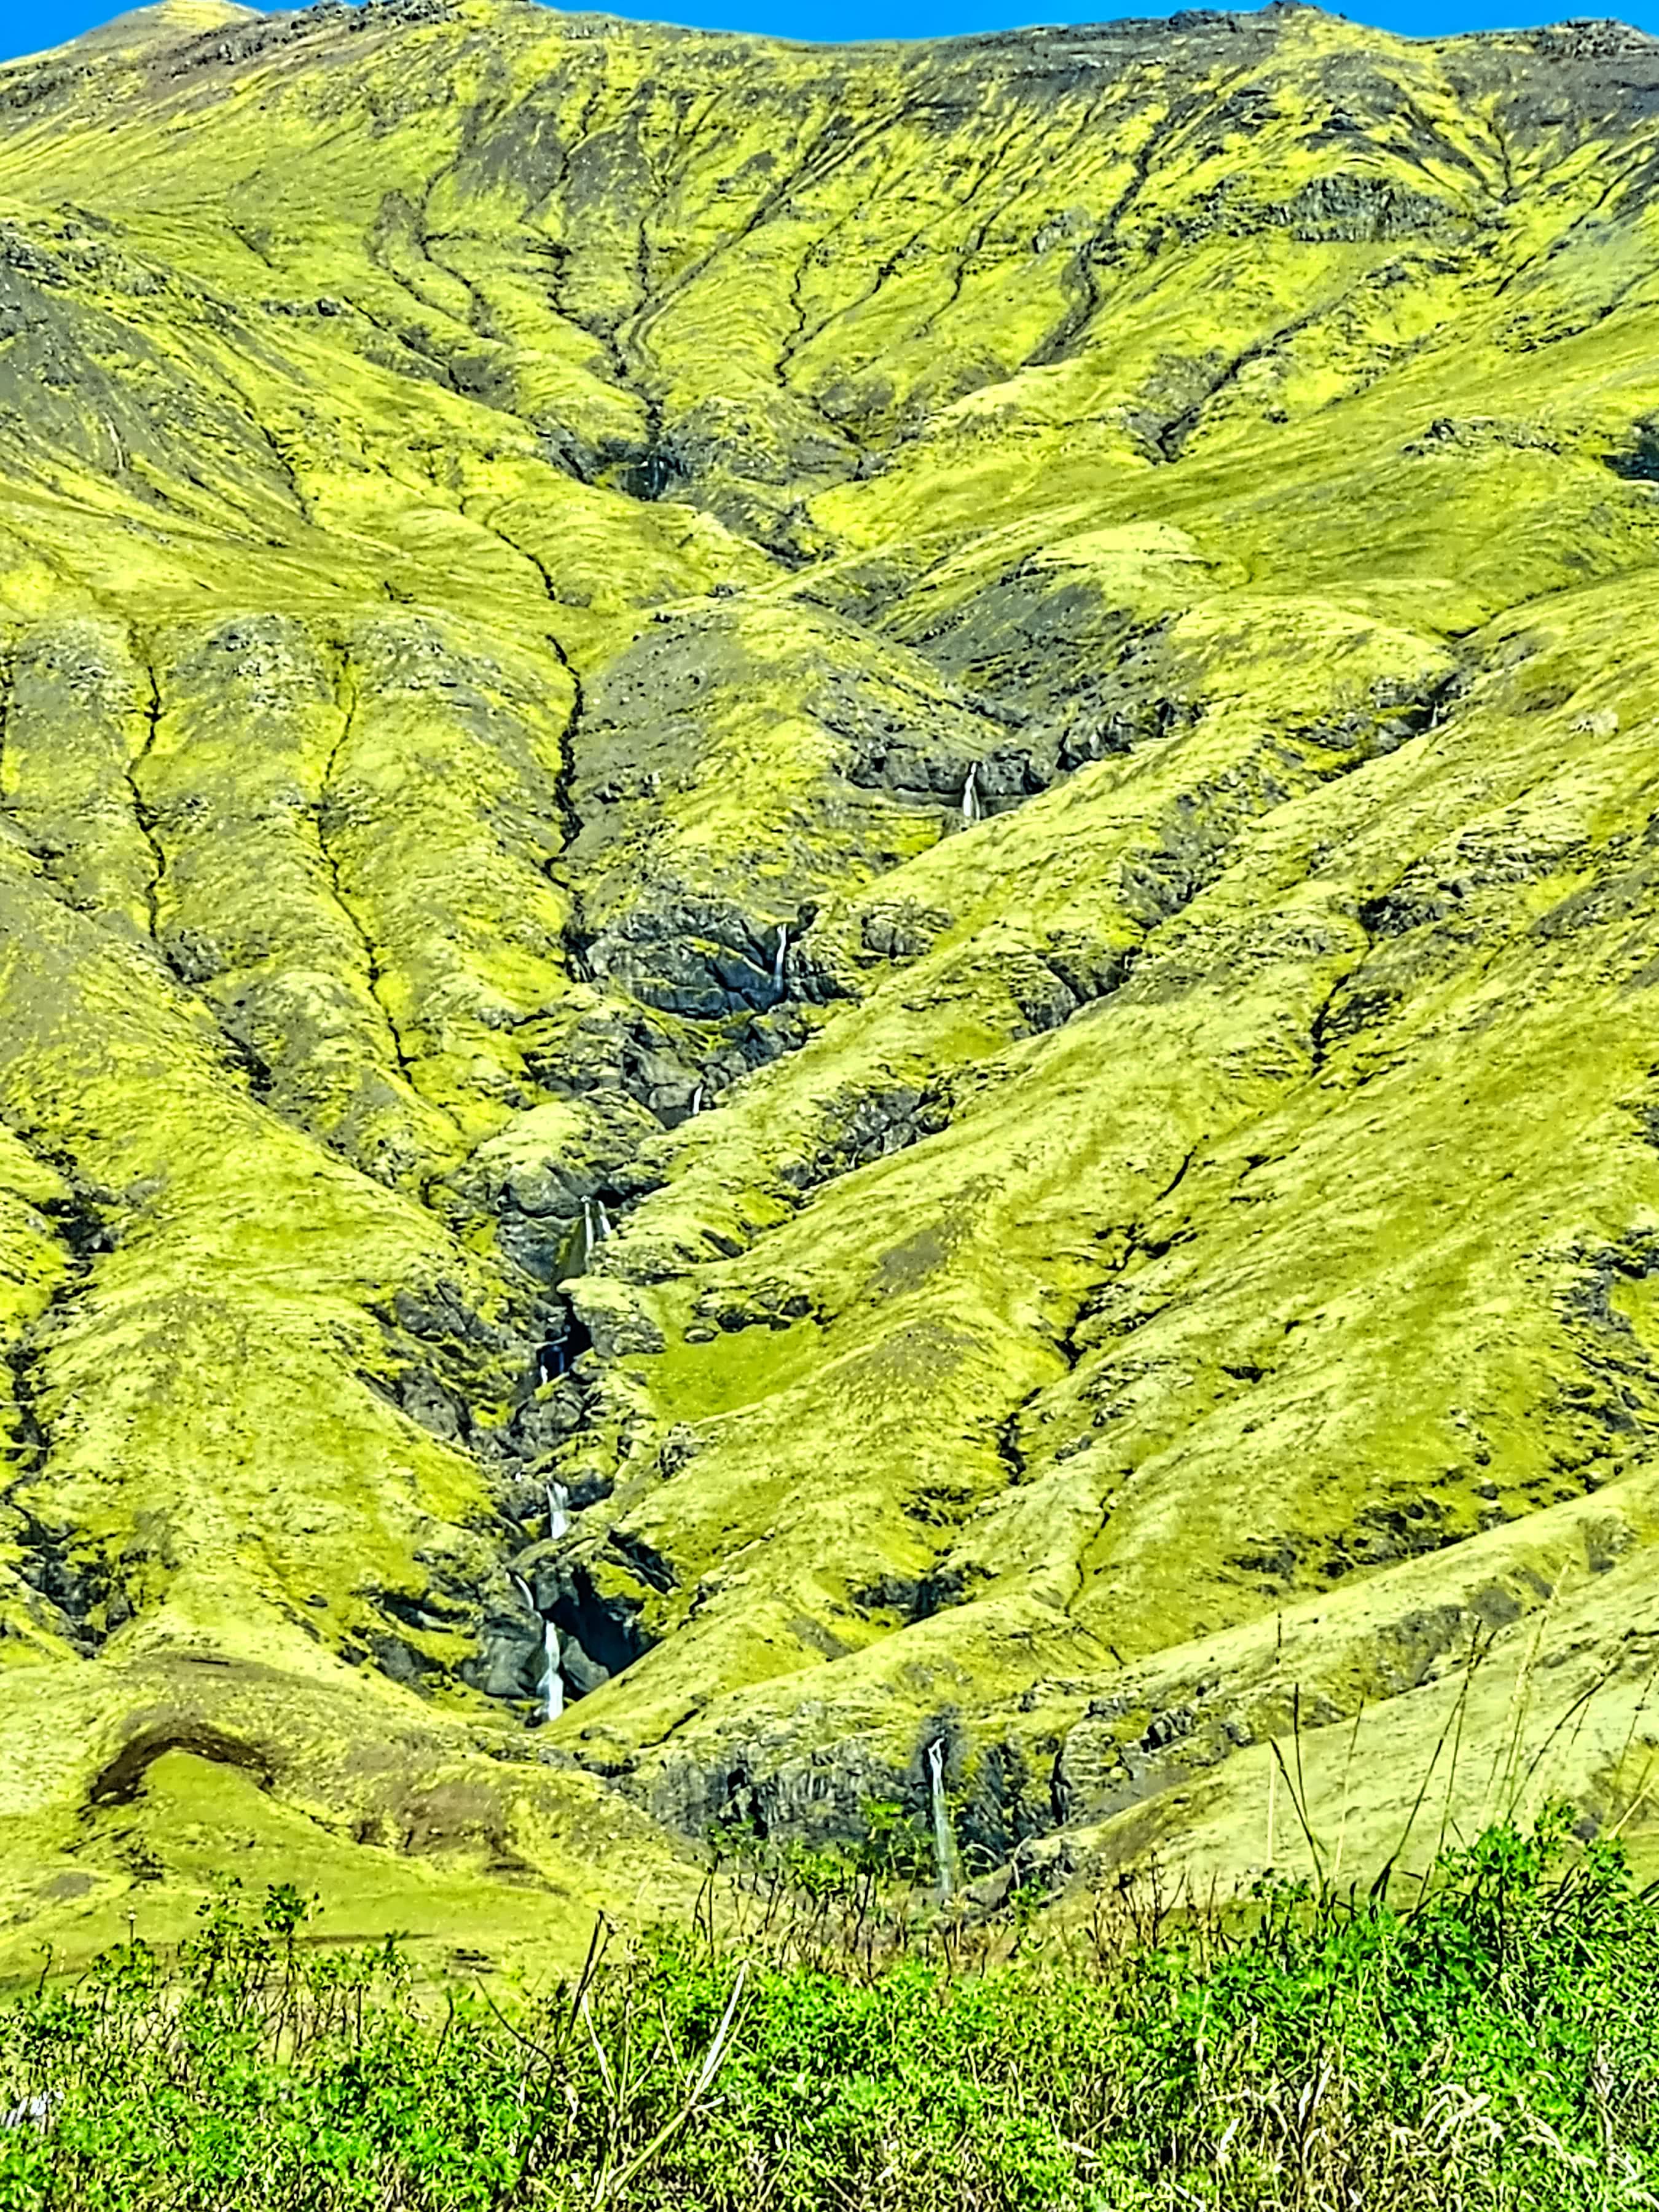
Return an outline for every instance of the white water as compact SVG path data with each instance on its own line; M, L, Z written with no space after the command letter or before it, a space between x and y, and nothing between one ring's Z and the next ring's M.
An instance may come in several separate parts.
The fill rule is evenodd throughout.
M598 1237L602 1240L612 1234L611 1224L602 1200L595 1200L598 1227Z
M970 765L964 786L961 806L962 819L966 823L971 823L979 817L980 810L976 790L977 764Z
M549 1527L548 1534L549 1540L556 1540L568 1534L570 1524L568 1509L568 1492L563 1485L550 1481L546 1486Z
M557 1632L552 1620L544 1622L544 1644L547 1662L547 1674L544 1692L544 1717L549 1723L561 1717L564 1705L564 1688L560 1670L560 1649Z
M787 925L780 925L779 938L774 966L772 981L775 991L781 995L785 988L785 965L789 941L789 932Z
M509 1580L521 1595L527 1609L533 1613L537 1611L534 1597L527 1583L515 1572L509 1571Z
M940 1738L928 1746L927 1755L930 1771L932 1803L936 1860L941 1899L947 1899L951 1895L954 1858L954 1841L945 1799L943 1773L945 1743Z
M705 1087L700 1083L695 1089L691 1100L690 1110L690 1116L695 1117L702 1111Z
M597 1238L592 1200L585 1198L583 1201L582 1220L583 1231L582 1273L586 1272Z

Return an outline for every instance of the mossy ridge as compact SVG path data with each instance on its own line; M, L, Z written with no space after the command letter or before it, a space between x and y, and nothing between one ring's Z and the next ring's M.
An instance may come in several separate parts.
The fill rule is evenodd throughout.
M24 1583L29 1654L106 1635L94 1665L37 1668L44 1714L77 1675L121 1729L123 1652L183 1640L275 1656L294 1685L391 1672L461 1716L480 1629L527 1707L537 1629L507 1578L562 1472L582 1505L571 1566L659 1641L553 1739L676 1820L855 1821L863 1785L920 1792L921 1735L1025 1761L1035 1824L1099 1816L1110 1790L1042 1804L1043 1767L1085 1769L1087 1703L1154 1689L1134 1743L1287 1616L1356 1606L1403 1746L1436 1724L1378 1653L1494 1546L1522 1612L1538 1544L1643 1549L1640 1460L1651 1423L1648 1075L1626 1013L1645 988L1642 618L1651 572L1649 122L1630 106L1651 49L1596 32L1406 46L1311 12L827 55L469 3L241 21L171 9L0 81L9 653L6 1115L96 1199L112 1231L38 1343L51 1438L28 1510L58 1516L74 1620ZM1260 1755L1203 1730L1208 1806L1131 1774L1218 1864L1249 1865ZM26 1185L15 1222L23 1331L58 1278ZM1610 1651L1625 1584L1597 1576L1572 1633ZM723 1002L664 1004L693 951ZM955 835L970 767L990 818ZM584 1206L622 1231L585 1250ZM1553 1130L1568 1066L1576 1137Z
M1134 1084L1157 1097L1180 1066L1180 1095L1200 1110L1194 1079L1212 1046L1238 1060L1244 1036L1209 994L1236 994L1242 975L1261 988L1269 1023L1281 1022L1297 997L1285 965L1267 968L1240 942L1289 926L1285 951L1292 963L1313 961L1300 988L1309 1040L1323 1006L1319 1044L1265 1034L1267 1083L1232 1134L1223 1121L1164 1135L1159 1161L1181 1182L1150 1213L1108 1194L1095 1296L1065 1333L1075 1376L1052 1390L1033 1388L1015 1432L997 1440L1018 1462L1006 1505L969 1519L957 1553L944 1552L938 1563L969 1589L1003 1558L1013 1589L1048 1588L1115 1650L1134 1656L1142 1641L1175 1645L1210 1632L1213 1622L1161 1617L1152 1586L1139 1578L1169 1567L1183 1606L1196 1592L1195 1515L1217 1522L1216 1599L1247 1611L1297 1602L1298 1577L1310 1571L1335 1578L1426 1547L1452 1544L1485 1522L1504 1520L1639 1468L1641 1425L1623 1423L1651 1386L1641 1340L1631 1334L1646 1317L1638 1301L1623 1318L1595 1292L1585 1308L1582 1284L1641 1274L1642 1261L1625 1255L1621 1231L1603 1249L1552 1241L1543 1225L1565 1195L1595 1183L1598 1158L1617 1158L1626 1190L1651 1182L1650 1158L1636 1115L1626 1105L1584 1121L1577 1143L1564 1150L1558 1125L1559 1091L1546 1080L1569 1022L1576 1041L1570 1055L1597 1096L1642 1095L1640 1047L1614 1043L1605 999L1592 1011L1575 1003L1587 979L1571 960L1562 964L1554 997L1537 963L1539 924L1559 946L1560 927L1548 918L1584 910L1595 858L1564 805L1544 796L1552 772L1563 798L1573 792L1589 821L1626 819L1611 793L1622 775L1640 778L1644 750L1639 734L1623 747L1589 726L1571 738L1571 723L1586 721L1579 698L1567 697L1552 716L1512 726L1534 739L1506 769L1513 785L1529 795L1518 817L1492 807L1494 716L1480 712L1480 687L1448 725L1307 801L1308 830L1335 875L1329 814L1349 807L1385 884L1397 880L1402 808L1377 806L1377 781L1412 781L1419 750L1430 748L1437 802L1455 787L1447 757L1467 757L1477 813L1462 833L1437 814L1432 828L1466 866L1482 848L1488 878L1527 887L1518 914L1504 917L1507 940L1529 964L1527 984L1490 976L1474 988L1439 974L1421 1003L1382 983L1368 986L1366 933L1352 917L1366 904L1363 890L1339 894L1349 914L1325 915L1309 900L1308 851L1301 839L1270 841L1235 885L1227 878L1161 932L1146 963L1113 1002L1111 1038L1121 1057L1115 1073L1101 1068L1097 1042L1104 1011L1018 1052L1028 1082L1042 1070L1045 1148L1064 1142L1069 1110L1085 1115L1091 1132L1103 1119L1115 1150L1137 1125L1113 1105ZM776 1229L766 1241L772 1268L793 1274L820 1329L836 1315L838 1297L826 1286L850 1261L867 1272L867 1221L874 1204L898 1227L922 1192L954 1194L957 1206L976 1187L972 1162L996 1163L1000 1197L1042 1222L1040 1201L1009 1183L1009 1170L1030 1146L1033 1107L1016 1083L1002 1110L995 1091L968 1108L958 1127L819 1195L795 1232ZM1392 1370L1389 1340L1354 1334L1344 1318L1365 1311L1364 1294L1323 1279L1330 1268L1355 1267L1369 1285L1397 1275L1401 1337L1412 1346L1411 1375ZM1351 1535L1333 1546L1305 1528L1307 1484L1353 1480L1354 1449L1380 1455L1364 1473ZM667 1492L653 1510L665 1525L714 1507L723 1453L743 1450L716 1423L680 1486L690 1493L678 1507ZM1472 1305L1492 1315L1482 1359L1498 1398L1488 1414L1475 1417L1458 1402L1465 1389L1462 1315ZM1493 1198L1477 1231L1465 1224L1455 1194L1482 1154L1514 1158L1513 1191ZM1594 1338L1596 1367L1617 1359L1617 1382L1584 1391L1583 1410L1564 1419L1553 1378L1582 1355L1569 1346ZM1256 1526L1231 1566L1223 1554L1242 1517L1261 1516L1273 1480L1254 1454L1265 1447L1293 1482L1278 1535ZM1462 941L1462 975L1491 969L1503 950L1473 914L1438 940L1443 957ZM963 1261L957 1237L939 1241L935 1228L930 1273L949 1264L974 1272L970 1310L982 1314L994 1294L983 1259ZM1056 1542L1057 1528L1073 1513L1085 1539L1103 1521L1111 1532L1104 1555L1081 1544L1076 1590L1066 1589L1068 1545ZM1401 1182L1379 1166L1370 1172L1370 1210L1356 1213L1349 1192L1360 1152L1400 1164ZM1342 1417L1319 1382L1322 1358L1360 1380ZM1213 1202L1224 1191L1244 1201L1247 1231L1223 1258L1210 1240L1227 1234L1228 1209ZM1439 1102L1455 1083L1458 1104L1489 1100L1459 1128L1435 1133ZM1628 845L1621 834L1599 864L1629 897L1644 898L1626 874ZM939 1422L927 1460L934 1474L966 1474L946 1442L956 1424ZM1449 1057L1443 1008L1468 1019L1474 1006L1475 1037L1456 1042L1463 1066ZM1087 1188L1091 1172L1112 1194L1113 1171L1103 1163L1081 1170L1075 1155L1060 1172L1065 1182ZM672 1642L644 1664L637 1697L652 1671L676 1671ZM1278 917L1261 879L1280 872L1289 905ZM781 1404L787 1405L795 1363L773 1356ZM1004 1265L1013 1233L1005 1222L988 1243ZM1389 1131L1394 1115L1405 1113L1423 1133L1407 1139ZM1352 972L1331 988L1330 953L1340 953ZM1384 964L1400 923L1382 915ZM834 1371L834 1334L811 1359ZM1551 842L1540 848L1529 814L1550 823ZM1176 1058L1164 1061L1155 1041L1167 1029ZM831 1223L845 1212L847 1243L839 1253ZM903 1388L907 1406L922 1387L911 1375ZM1399 1405L1392 1435L1382 1421L1389 1402ZM1194 1398L1174 1397L1175 1386L1203 1386ZM1185 1533L1176 1540L1165 1526L1175 1511ZM1552 1285L1547 1304L1534 1306L1541 1282ZM1631 665L1626 681L1639 691L1639 665ZM1508 672L1492 687L1501 694L1516 682ZM1052 1243L1046 1280L1054 1285L1056 1255ZM969 1479L958 1484L966 1505L976 1489ZM1506 1340L1507 1327L1541 1332ZM680 1389L670 1381L664 1395L680 1404ZM1601 989L1620 990L1616 969ZM1153 1516L1147 1531L1138 1527L1140 1511ZM943 1218L933 1197L930 1227ZM1213 1453L1203 1441L1215 1421ZM1628 1196L1613 1211L1628 1219ZM1299 810L1284 810L1287 831ZM1133 1477L1121 1501L1115 1486Z

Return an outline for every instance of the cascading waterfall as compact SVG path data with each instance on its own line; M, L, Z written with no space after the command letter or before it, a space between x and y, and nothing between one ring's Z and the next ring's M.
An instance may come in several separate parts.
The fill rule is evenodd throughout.
M550 1723L561 1716L564 1707L564 1687L561 1670L561 1652L557 1632L554 1622L550 1619L544 1621L544 1646L547 1665L544 1708L545 1720Z
M976 790L977 763L970 766L964 785L961 805L962 819L965 824L973 823L980 817L980 806Z
M945 1742L941 1737L928 1746L927 1754L931 1780L931 1792L936 1860L941 1899L948 1899L952 1893L955 1856L954 1840L945 1791L944 1777Z
M582 1202L583 1249L581 1273L586 1272L597 1245L612 1233L612 1226L602 1200L592 1198L584 1198Z
M695 1117L702 1112L704 1093L704 1086L700 1083L695 1088L690 1103L690 1114L691 1117Z
M789 931L787 924L781 924L772 977L775 994L781 997L785 989L785 966L789 942Z
M549 1523L548 1538L550 1541L560 1540L568 1533L570 1524L568 1509L568 1493L566 1486L555 1481L546 1485L546 1496Z
M546 1666L543 1695L544 1717L548 1723L559 1718L564 1709L565 1692L561 1668L562 1653L556 1628L552 1620L540 1614L532 1592L524 1578L510 1570L508 1578L522 1597L527 1610L543 1620L543 1646ZM568 1528L567 1493L562 1485L549 1485L550 1535L563 1534Z

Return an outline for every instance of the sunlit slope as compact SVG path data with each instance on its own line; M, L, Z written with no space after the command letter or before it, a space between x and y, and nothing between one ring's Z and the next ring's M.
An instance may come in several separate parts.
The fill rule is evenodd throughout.
M1149 1844L1231 1878L1262 1864L1268 1740L1301 1717L1310 1790L1362 1856L1394 1840L1478 1653L1450 1813L1471 1817L1583 1694L1532 1776L1642 1842L1659 1349L1655 885L1659 483L1658 46L1613 25L1409 46L1300 8L905 47L812 51L466 0L271 15L171 0L0 76L0 1324L7 1355L0 1532L1 1956L185 1908L223 1834L263 1880L300 1864L339 1898L337 1924L568 1952L592 1911L678 1901L709 1822L845 1835L872 1797L925 1805L927 1746L943 1735L963 1844L1082 1874Z

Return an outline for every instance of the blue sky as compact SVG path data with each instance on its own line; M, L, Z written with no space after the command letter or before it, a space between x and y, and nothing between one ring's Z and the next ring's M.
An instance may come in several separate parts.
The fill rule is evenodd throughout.
M1161 15L1170 9L1138 3L1117 7L1044 4L1044 0L661 0L661 4L618 4L610 13L813 40L933 36L1012 27L1028 22L1085 22L1115 14ZM1413 36L1443 35L1455 31L1546 22L1577 13L1615 12L1607 0L1559 0L1553 7L1531 5L1525 0L1461 0L1461 4L1413 4L1413 0L1373 0L1373 4L1348 10L1364 21ZM67 40L118 11L118 0L0 0L0 59L32 52ZM1644 29L1659 29L1659 0L1637 9L1617 12Z

